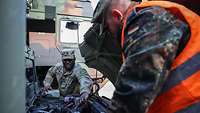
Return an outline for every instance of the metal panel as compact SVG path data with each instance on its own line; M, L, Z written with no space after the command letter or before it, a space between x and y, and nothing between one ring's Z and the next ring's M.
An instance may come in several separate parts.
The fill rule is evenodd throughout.
M1 75L0 83L1 95L0 97L1 113L21 113L25 112L25 76L24 59L25 37L26 36L25 31L25 10L25 0L1 0L0 3L0 24L1 28L0 35L0 52L1 50L0 59L0 73L1 71L0 77Z

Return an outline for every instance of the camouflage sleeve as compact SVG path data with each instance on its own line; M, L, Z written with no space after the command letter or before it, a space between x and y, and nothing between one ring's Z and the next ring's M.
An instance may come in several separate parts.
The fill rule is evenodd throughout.
M80 94L84 93L82 92L88 92L86 93L90 94L93 82L91 78L85 69L83 68L78 64L74 65L76 66L74 72L75 70L75 74L80 84Z
M185 30L189 28L185 23L175 18L174 16L164 9L159 7L151 7L146 9L139 12L134 19L132 18L128 23L125 30L125 43L124 41L125 47L124 51L125 57L125 61L121 67L118 78L116 84L116 88L113 99L117 101L123 105L124 109L131 113L145 113L154 100L158 94L167 77L170 72L170 69L172 61L175 58L181 37L184 36Z
M56 66L53 66L50 68L49 69L43 82L44 86L50 86L53 81L54 78L56 73Z

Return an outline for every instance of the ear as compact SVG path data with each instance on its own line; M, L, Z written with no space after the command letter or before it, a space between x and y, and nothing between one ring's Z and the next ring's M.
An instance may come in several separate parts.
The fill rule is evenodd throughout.
M117 9L113 9L112 12L112 16L113 16L115 20L121 21L123 17L122 12Z

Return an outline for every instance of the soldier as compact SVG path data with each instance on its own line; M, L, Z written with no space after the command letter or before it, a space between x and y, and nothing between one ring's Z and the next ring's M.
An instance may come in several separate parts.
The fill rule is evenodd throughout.
M116 88L113 98L113 103L116 103L117 109L113 107L114 113L188 113L196 113L200 111L200 95L199 91L200 87L200 45L200 29L196 26L200 26L200 17L189 9L179 4L167 1L148 1L139 3L128 0L100 0L94 12L93 22L101 24L101 28L105 31L110 31L115 40L120 40L122 51L123 49L122 55L124 59L121 67L119 73L117 80L115 84Z
M91 87L93 83L93 82L85 69L80 66L79 64L75 63L75 57L74 50L71 50L66 49L62 50L62 62L57 64L49 69L45 78L44 83L44 88L46 91L53 88L50 87L54 77L55 78L56 78L58 82L58 84L60 95L64 97L70 94L75 94L80 93L81 96L80 97L81 102L86 100L88 97L91 91Z

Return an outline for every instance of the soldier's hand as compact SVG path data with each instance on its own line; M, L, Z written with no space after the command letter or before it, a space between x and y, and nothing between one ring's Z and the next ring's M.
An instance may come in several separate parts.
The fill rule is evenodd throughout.
M52 89L53 88L49 85L45 85L47 86L44 86L43 90L46 92L49 92L47 91Z
M70 102L75 98L71 96L67 96L65 97L64 98L64 102L66 102L66 103Z
M80 103L84 102L88 99L89 95L87 92L85 92L81 94L80 99Z

